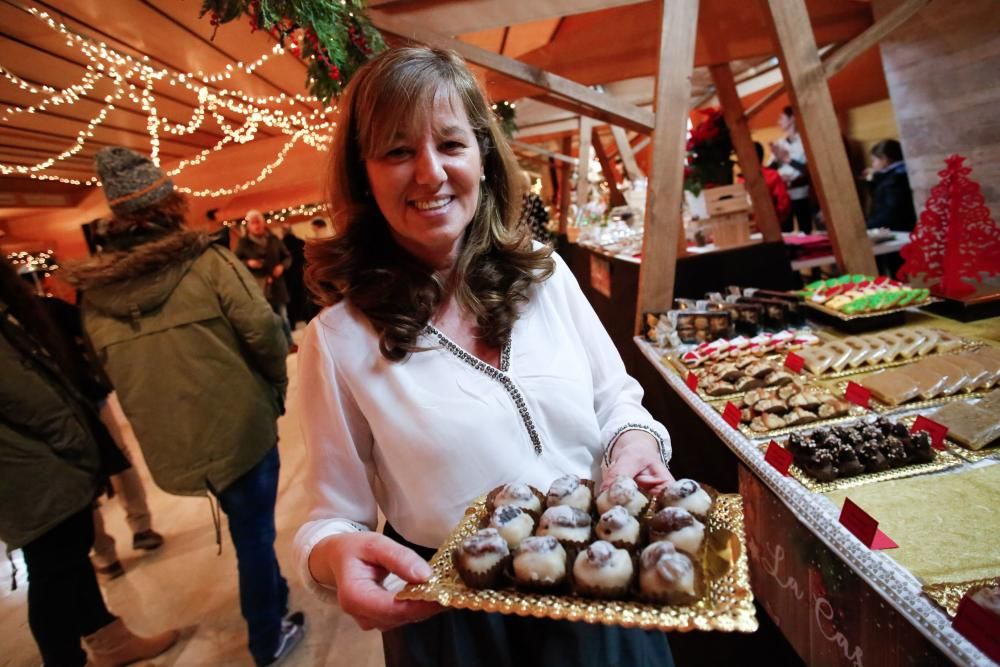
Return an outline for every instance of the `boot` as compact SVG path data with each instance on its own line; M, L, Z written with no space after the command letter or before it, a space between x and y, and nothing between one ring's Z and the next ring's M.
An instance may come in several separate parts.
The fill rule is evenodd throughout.
M117 619L110 624L83 639L90 651L92 663L97 667L120 667L139 660L155 657L168 649L177 641L179 634L177 630L171 630L152 637L141 637L134 634L127 628L121 619Z

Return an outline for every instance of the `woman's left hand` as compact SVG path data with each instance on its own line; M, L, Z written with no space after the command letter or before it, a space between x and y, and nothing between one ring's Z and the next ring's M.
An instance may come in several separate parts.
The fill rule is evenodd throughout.
M655 438L647 432L638 430L629 430L621 434L613 447L610 465L605 469L600 490L604 490L618 477L632 477L644 492L654 495L660 493L674 478L660 457L659 446Z

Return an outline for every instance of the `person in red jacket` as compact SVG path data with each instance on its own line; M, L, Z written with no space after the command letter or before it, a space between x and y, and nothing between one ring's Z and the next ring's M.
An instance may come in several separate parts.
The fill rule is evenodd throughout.
M764 150L762 144L754 141L754 145L764 178L769 192L773 201L778 221L784 229L791 214L791 202L786 185L777 170L764 166L763 159Z

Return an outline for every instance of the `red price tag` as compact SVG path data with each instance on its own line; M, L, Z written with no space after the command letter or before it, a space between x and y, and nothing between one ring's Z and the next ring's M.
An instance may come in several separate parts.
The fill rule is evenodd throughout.
M839 521L866 546L874 550L893 548L898 546L884 533L878 529L878 521L854 503L849 498L845 498Z
M871 393L868 389L850 380L847 386L844 397L847 401L865 408L869 408Z
M932 446L938 450L945 450L944 440L948 431L947 427L921 415L916 418L910 430L911 434L921 431L927 432L931 439Z
M961 599L953 623L954 629L965 637L994 661L1000 662L1000 616L985 609L968 595Z
M698 381L698 376L691 370L686 377L686 384L688 388L692 391L697 391Z
M768 445L765 455L765 460L783 475L788 476L789 472L789 468L793 460L793 454L773 440L771 440Z
M741 413L739 408L731 402L727 402L723 412L723 419L728 424L735 429L738 429L741 422Z
M794 352L789 352L784 361L784 366L794 373L801 373L804 366L804 359Z

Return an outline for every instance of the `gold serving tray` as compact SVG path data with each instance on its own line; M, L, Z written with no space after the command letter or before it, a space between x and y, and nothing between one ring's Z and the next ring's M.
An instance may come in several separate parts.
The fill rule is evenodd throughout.
M471 589L462 582L452 562L452 552L464 538L475 532L487 517L485 496L479 497L431 560L432 578L421 584L409 584L397 595L397 599L436 602L446 607L665 631L689 631L754 632L758 627L750 584L745 540L742 498L736 494L718 495L709 520L705 563L706 592L702 599L692 605L672 606L624 600L597 600L567 595L550 595L522 592L511 589Z
M1000 578L988 578L963 582L930 584L923 586L923 592L946 611L949 616L955 617L961 600L969 591L985 586L1000 586Z
M699 370L704 370L704 368L697 368L689 367L681 360L671 354L667 354L662 357L662 363L673 370L679 375L681 379L686 381L687 373L694 371L697 375ZM721 395L711 395L705 392L699 383L696 393L702 400L708 402L721 400L726 401L741 398L746 391L742 391ZM763 361L776 361L779 355L765 355L758 358Z
M873 483L916 476L955 467L963 463L962 459L950 451L936 451L935 460L929 463L913 464L875 473L867 473L847 478L837 479L830 482L821 482L811 477L794 463L789 468L789 475L798 481L809 490L816 493L824 493L862 486ZM761 452L766 452L768 444L760 445ZM780 446L785 447L786 442L780 442Z
M963 339L961 345L958 350L946 352L939 352L935 351L925 355L916 356L906 359L898 359L890 362L886 362L873 365L865 365L834 372L826 372L817 375L804 369L805 377L818 380L833 380L861 374L873 373L879 371L899 367L922 360L931 358L945 354L952 354L958 351L962 352L977 349L984 344L980 341Z
M972 392L963 390L951 395L938 397L932 399L917 401L911 401L893 406L881 402L872 395L870 402L870 406L873 411L881 415L889 414L902 411L912 411L935 407L958 401L963 401L969 399L980 398L988 394L990 390ZM847 385L847 381L841 381L833 385L833 393L840 398L844 395Z
M966 447L960 443L946 436L944 440L945 444L953 454L969 462L976 462L992 458L1000 459L1000 444L978 450L973 450ZM910 415L900 419L909 429L916 420L917 415Z
M812 302L807 298L803 298L804 305L832 317L845 322L855 320L866 319L906 311L912 308L919 308L934 303L940 302L941 299L934 297L931 297L921 302L900 307L895 307L882 310L846 315L839 311L827 307L823 305Z

